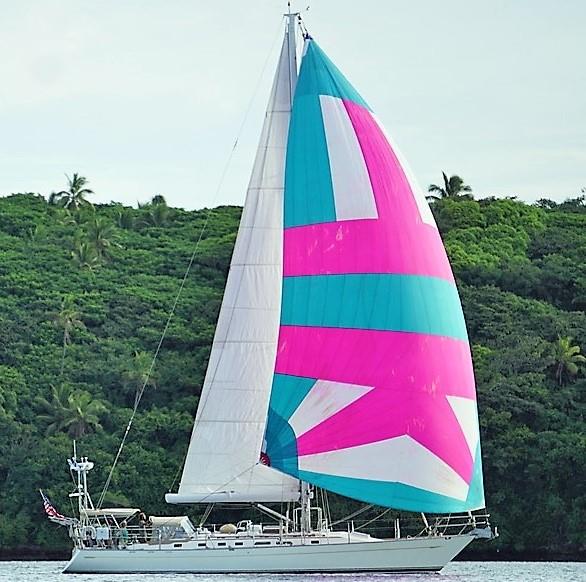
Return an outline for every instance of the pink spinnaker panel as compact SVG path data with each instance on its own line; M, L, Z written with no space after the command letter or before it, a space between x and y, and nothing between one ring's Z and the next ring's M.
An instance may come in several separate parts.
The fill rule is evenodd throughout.
M469 348L466 342L445 337L412 333L331 328L310 328L294 326L281 326L276 369L276 373L373 386L372 391L304 434L298 435L297 444L299 456L361 445L407 434L416 440L447 463L468 483L472 477L473 460L463 432L447 399L446 395L459 396L475 400L474 380Z
M357 136L367 167L375 198L379 218L342 221L287 228L284 234L284 276L357 273L390 273L434 276L453 281L452 272L436 227L423 222L408 180L395 154L375 120L367 109L350 101L343 101Z

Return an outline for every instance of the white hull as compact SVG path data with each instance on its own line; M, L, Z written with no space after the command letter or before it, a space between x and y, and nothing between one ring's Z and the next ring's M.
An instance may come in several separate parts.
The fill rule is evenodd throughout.
M119 550L113 549L76 549L64 572L71 573L245 573L407 572L439 571L475 538L470 535L458 535L361 542L327 544L316 546L306 545L288 546L199 549L156 547Z

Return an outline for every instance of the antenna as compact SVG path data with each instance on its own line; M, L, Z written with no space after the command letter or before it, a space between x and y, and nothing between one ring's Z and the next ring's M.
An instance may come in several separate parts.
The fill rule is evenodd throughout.
M288 0L287 3L287 13L290 14L291 14L291 0ZM304 10L300 10L300 12L306 12L310 10L310 4L308 1L308 3Z

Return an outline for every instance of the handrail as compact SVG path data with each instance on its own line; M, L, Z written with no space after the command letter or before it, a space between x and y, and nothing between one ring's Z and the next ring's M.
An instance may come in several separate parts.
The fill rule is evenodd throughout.
M217 540L226 539L226 535L219 532L215 525L209 524L206 528L189 531L177 524L146 524L124 525L115 523L103 524L98 520L83 524L79 522L70 526L70 534L77 547L115 548L122 549L136 544L161 545L167 546L173 543L182 543L190 541ZM394 537L419 537L472 534L482 537L490 526L489 514L427 515L422 529L420 520L416 526L415 515L401 518L401 528L396 528L394 518L391 523L377 528L368 528L372 535L377 530L385 533L380 537L386 538L394 533ZM282 532L266 531L260 522L260 532L269 536L294 536L300 532ZM240 530L233 533L242 538L258 536L256 531ZM328 529L333 535L340 531Z

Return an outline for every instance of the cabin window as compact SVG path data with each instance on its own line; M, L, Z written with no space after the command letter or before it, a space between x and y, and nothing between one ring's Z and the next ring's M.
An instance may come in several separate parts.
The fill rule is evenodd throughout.
M255 541L255 546L265 545L269 545L272 543L269 541L257 541L256 543Z
M243 544L243 542L235 542L235 546L242 546Z
M321 542L318 540L311 540L311 544L318 544Z
M222 546L226 546L226 543L224 542L221 542L217 543L218 548L219 547Z
M178 543L174 544L174 547L177 548L181 547L184 545L179 543L177 544Z
M206 545L206 543L198 543L198 547L205 547Z

